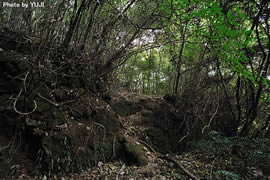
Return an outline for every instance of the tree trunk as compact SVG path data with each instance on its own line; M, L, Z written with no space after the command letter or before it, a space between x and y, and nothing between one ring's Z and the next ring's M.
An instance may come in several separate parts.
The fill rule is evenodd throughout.
M75 28L79 21L78 22L81 13L82 13L83 8L85 5L85 0L82 0L81 4L76 14L76 15L75 19L73 18L71 20L70 24L69 29L66 35L62 45L63 45L64 48L67 48L68 47L71 40L74 32L75 30ZM75 10L77 5L75 4L77 4L77 0L75 2L74 12L73 17L74 17L75 15Z
M181 34L182 34L182 41L179 54L177 66L177 72L176 81L174 89L174 94L177 95L178 93L178 89L179 83L181 76L181 70L182 56L185 43L185 34L186 30L183 30Z

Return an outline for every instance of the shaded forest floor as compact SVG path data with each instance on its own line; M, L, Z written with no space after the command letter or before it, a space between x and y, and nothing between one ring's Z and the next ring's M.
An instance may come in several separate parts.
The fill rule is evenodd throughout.
M65 179L81 180L86 179L125 179L129 180L142 179L154 179L158 180L173 179L252 179L270 179L270 140L250 140L246 138L235 137L227 138L216 132L195 143L188 145L189 149L185 149L182 153L165 153L166 155L160 153L164 147L158 147L159 143L153 143L153 139L147 130L153 126L149 118L152 112L153 106L159 105L165 100L161 97L149 96L127 93L120 93L111 99L112 104L108 103L108 108L113 108L123 114L119 118L124 129L125 138L135 143L143 146L143 154L137 154L145 157L147 163L129 164L128 159L125 160L117 158L115 160L107 162L99 161L96 166L80 173L66 174L52 174L44 173L33 170L35 166L33 162L26 157L23 153L14 156L18 164L14 164L10 169L11 173L7 179ZM138 109L135 105L124 110L130 113L124 112L122 108L116 103L129 102L136 104L140 101L144 106Z
M214 131L205 132L203 136L201 129L209 122L194 121L195 117L193 113L188 112L184 100L174 96L150 96L116 90L111 94L98 96L84 88L78 79L66 78L59 79L56 87L55 81L47 82L38 75L42 72L46 75L47 69L35 69L35 58L27 54L27 44L19 44L16 50L12 45L22 41L16 41L16 38L25 38L12 32L6 33L0 32L0 38L3 49L0 49L0 99L0 178L9 179L71 179L75 180L90 179L155 179L159 180L174 179L270 179L270 141L266 139L253 140L241 137L227 137L222 133ZM218 116L217 120L223 118L224 121L229 122L226 116ZM80 173L69 173L81 171Z

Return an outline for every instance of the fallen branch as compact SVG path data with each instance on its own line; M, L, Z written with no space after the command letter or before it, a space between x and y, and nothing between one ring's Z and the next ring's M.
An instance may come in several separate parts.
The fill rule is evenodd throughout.
M139 139L136 139L138 142L144 145L153 152L156 152L156 150L151 146L145 142Z
M191 178L195 180L199 180L199 178L194 175L187 170L177 161L173 159L168 156L164 155L160 155L159 157L168 161L172 162L177 165L180 169L184 171L185 175L186 174Z

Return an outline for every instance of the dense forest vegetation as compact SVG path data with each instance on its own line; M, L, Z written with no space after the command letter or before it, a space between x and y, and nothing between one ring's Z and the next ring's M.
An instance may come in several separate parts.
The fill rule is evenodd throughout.
M178 138L163 149L155 148L162 153L175 153L191 148L192 144L214 132L224 139L233 137L255 139L270 139L270 133L270 31L270 3L266 0L244 0L240 1L222 0L70 0L48 0L33 4L32 0L8 0L0 3L0 93L1 97L0 112L0 131L0 162L8 168L13 165L6 161L24 144L20 150L31 154L30 160L38 157L37 166L44 171L53 170L54 161L48 162L45 157L50 159L54 148L60 146L66 150L77 145L74 141L80 128L74 130L74 135L62 134L57 142L50 139L48 133L57 128L61 132L75 126L70 118L80 119L85 127L90 127L91 136L86 133L88 138L84 145L91 141L94 146L89 148L95 155L90 164L94 164L101 159L111 160L110 153L115 158L117 148L122 149L120 134L122 124L119 119L148 108L152 112L151 118L156 120L157 127L165 132L170 131L161 128L175 128L167 134L168 138L173 137ZM126 96L147 97L150 103L161 105L158 110L156 106L150 106L144 98L136 102L132 100L116 102L121 93ZM86 156L81 156L65 171L71 172L72 166L79 166ZM73 155L62 156L77 156L81 146L79 144ZM104 142L114 142L107 149L103 147ZM150 131L150 127L145 134L158 134L156 130ZM156 146L152 139L148 146ZM267 164L270 168L269 151ZM108 110L107 104L116 112ZM103 155L96 154L99 148ZM55 145L63 141L65 145ZM127 152L129 146L124 145ZM189 174L191 178L196 179L193 175ZM22 7L23 3L29 6Z

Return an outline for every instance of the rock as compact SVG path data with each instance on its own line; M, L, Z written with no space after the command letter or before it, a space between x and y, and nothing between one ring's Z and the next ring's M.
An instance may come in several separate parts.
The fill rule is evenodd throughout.
M161 175L160 174L158 178L161 180L166 180L166 177Z
M138 103L125 100L122 100L122 101L115 103L112 105L112 109L118 114L121 116L128 116L136 113L142 110L142 108L140 104Z
M171 104L176 104L178 100L178 97L175 95L171 95L167 94L162 98Z
M47 180L47 176L45 174L42 179L43 180Z
M124 144L124 153L125 159L128 165L130 165L135 164L139 166L146 165L148 162L147 158L144 155L143 147L142 145L130 142L128 142Z

